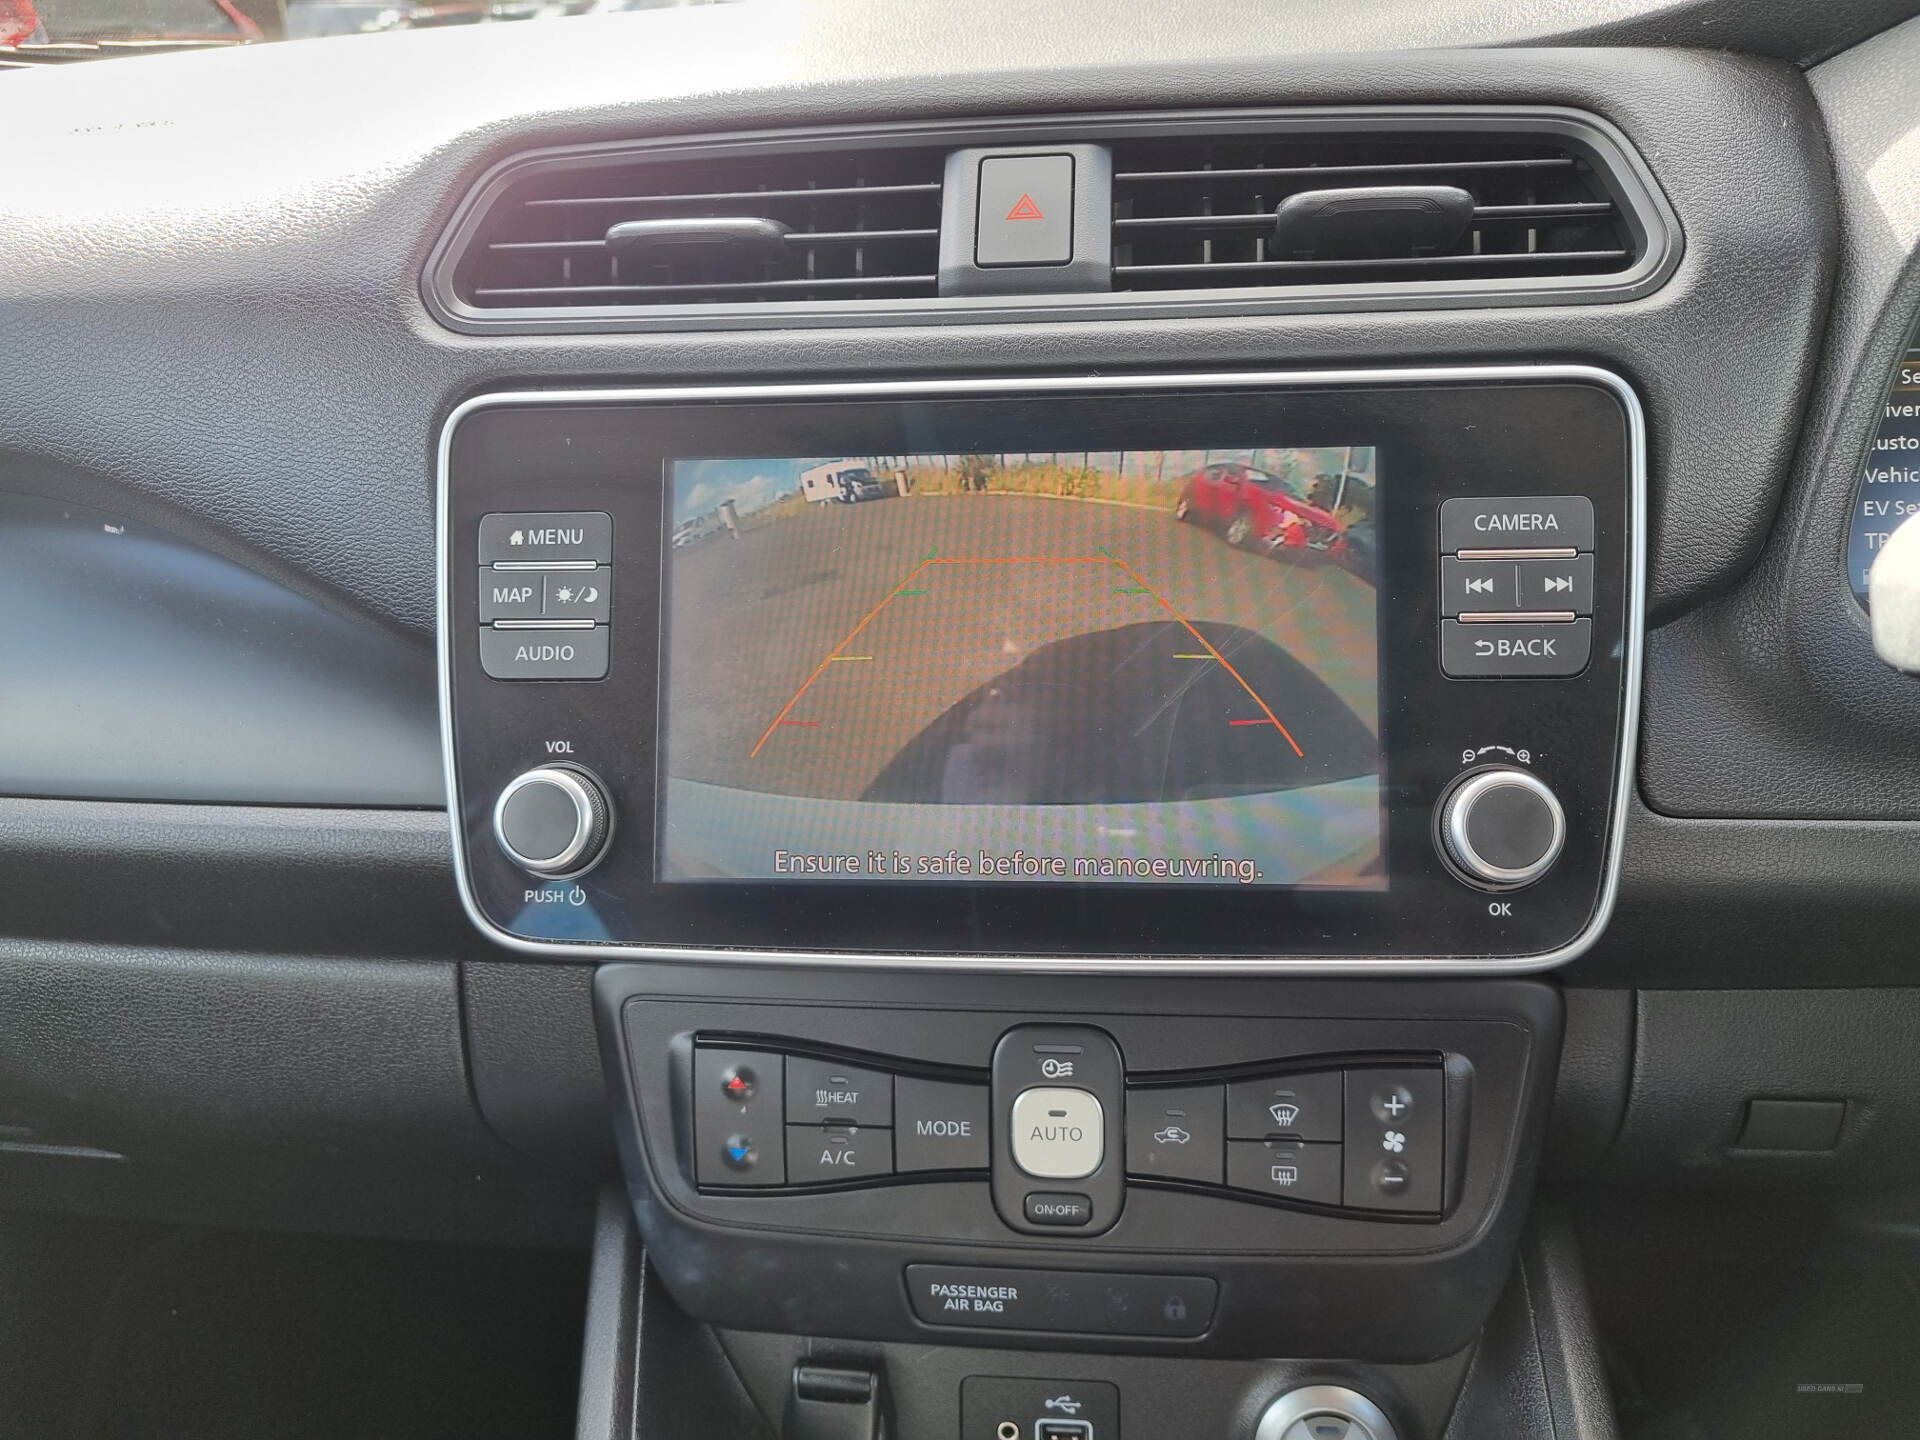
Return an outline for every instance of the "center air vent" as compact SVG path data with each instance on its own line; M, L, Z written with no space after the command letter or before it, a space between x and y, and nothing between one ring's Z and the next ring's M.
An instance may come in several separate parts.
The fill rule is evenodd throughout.
M532 333L942 323L1609 302L1644 296L1664 282L1682 253L1678 221L1627 140L1600 118L1555 107L1431 106L939 122L602 145L528 152L502 163L473 189L427 265L424 298L441 321L463 331ZM1070 186L1048 202L1072 258L980 262L981 170L990 159L1072 159ZM1002 213L1008 222L1043 218L1025 194Z
M452 279L458 300L479 310L913 298L935 295L944 149L867 149L773 153L695 160L531 165L493 197Z
M1586 158L1564 145L1472 135L1376 135L1145 139L1113 145L1114 287L1121 291L1408 281L1519 280L1544 276L1599 276L1625 271L1639 259L1642 247L1600 174ZM1458 195L1463 221L1440 236L1386 232L1375 246L1354 226L1337 236L1276 235L1276 213L1288 198L1332 191L1395 192Z

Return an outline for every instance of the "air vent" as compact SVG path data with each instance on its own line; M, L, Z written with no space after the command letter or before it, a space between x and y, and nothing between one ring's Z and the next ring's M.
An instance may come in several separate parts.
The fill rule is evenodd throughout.
M472 190L427 263L422 294L442 323L469 333L571 333L1009 321L1616 302L1653 292L1679 264L1684 236L1650 173L1619 132L1595 116L1554 106L1369 107L926 122L619 143L526 152L501 163ZM979 267L972 156L1077 154L1071 264Z
M1628 271L1644 250L1602 175L1583 153L1559 141L1477 134L1302 134L1271 137L1121 139L1113 144L1113 285L1121 291L1498 280L1520 286L1545 277L1600 277ZM1335 235L1299 229L1275 242L1276 210L1290 197L1330 191L1451 195L1459 201L1461 224L1443 226L1441 236L1382 225L1370 245L1362 227L1348 226Z
M452 277L456 298L478 311L925 298L936 295L944 148L874 148L707 155L699 159L530 162L495 189Z

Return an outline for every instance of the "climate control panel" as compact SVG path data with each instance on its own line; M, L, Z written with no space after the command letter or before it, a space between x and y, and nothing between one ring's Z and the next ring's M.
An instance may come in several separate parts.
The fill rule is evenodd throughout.
M846 1338L917 1339L923 1343L1087 1347L1224 1354L1447 1354L1471 1340L1476 1296L1493 1297L1504 1281L1523 1209L1506 1198L1537 1171L1560 1024L1558 991L1533 982L1328 984L1114 977L1101 982L1097 1012L1077 977L1032 976L990 987L961 973L808 975L615 964L598 968L593 984L620 1115L629 1187L650 1257L684 1308L717 1324Z
M1279 1057L1218 1075L1130 1073L1112 1036L1093 1026L1026 1025L1000 1035L986 1072L930 1078L910 1072L911 1062L839 1058L826 1051L800 1052L797 1041L699 1037L693 1051L692 1152L695 1183L706 1193L778 1194L948 1178L986 1179L1000 1223L1013 1232L1099 1234L1116 1224L1132 1186L1179 1188L1250 1202L1437 1221L1446 1207L1448 1136L1443 1056L1429 1053L1347 1060L1322 1056Z

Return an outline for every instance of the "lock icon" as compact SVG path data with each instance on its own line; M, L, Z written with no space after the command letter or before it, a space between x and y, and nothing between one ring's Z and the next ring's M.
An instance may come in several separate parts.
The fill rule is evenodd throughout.
M1185 1300L1179 1296L1171 1296L1166 1299L1163 1305L1163 1317L1169 1321L1181 1321L1187 1318L1187 1308Z

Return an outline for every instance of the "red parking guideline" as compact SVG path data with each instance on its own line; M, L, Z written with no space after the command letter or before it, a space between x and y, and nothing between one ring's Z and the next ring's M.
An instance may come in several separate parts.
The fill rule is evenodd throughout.
M1097 556L944 557L931 550L905 578L862 618L849 634L817 665L758 740L748 758L756 758L774 732L784 724L817 727L821 722L788 720L790 712L818 677L836 660L868 657L847 657L840 654L893 599L904 593L923 594L923 590L908 591L908 586L929 564L1060 563L1110 564L1119 566L1134 581L1137 591L1116 593L1143 593L1149 595L1205 648L1207 656L1224 667L1262 710L1264 719L1229 720L1231 726L1272 724L1302 759L1305 752L1263 699L1228 660L1183 615L1126 562L1100 546Z

